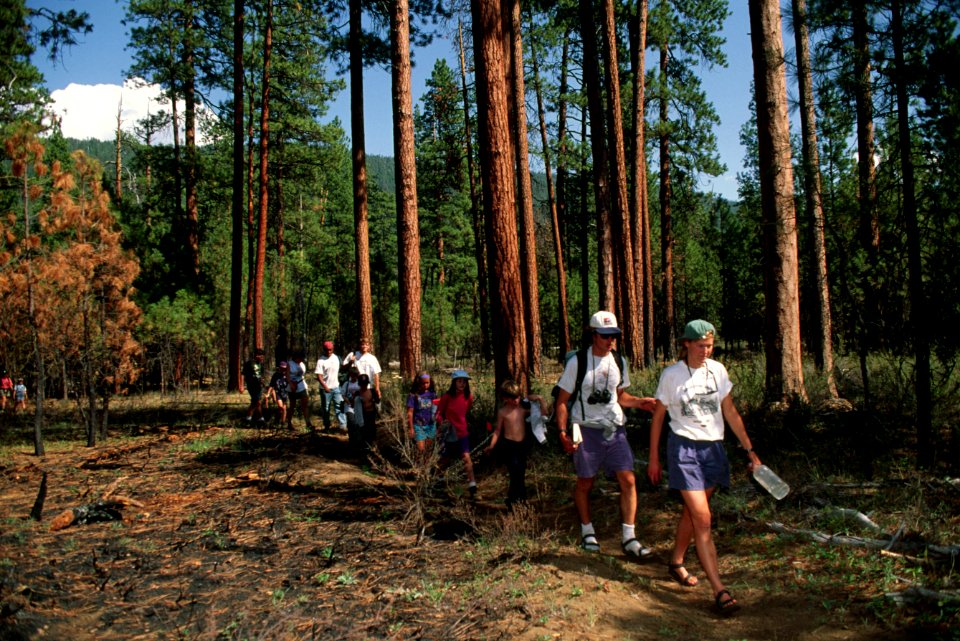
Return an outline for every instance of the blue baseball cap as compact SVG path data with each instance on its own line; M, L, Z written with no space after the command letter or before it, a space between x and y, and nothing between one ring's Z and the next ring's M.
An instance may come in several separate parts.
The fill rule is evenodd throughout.
M452 372L451 377L453 379L463 378L471 381L471 377L464 369L457 369Z

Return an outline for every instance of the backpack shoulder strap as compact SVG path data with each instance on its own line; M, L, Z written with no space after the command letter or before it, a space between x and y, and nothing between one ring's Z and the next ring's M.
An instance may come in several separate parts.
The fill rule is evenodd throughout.
M581 416L585 416L585 410L583 406L582 393L582 384L585 377L587 365L587 355L589 347L578 350L576 354L577 362L577 369L575 386L570 398L573 403L579 399L581 407Z
M625 361L625 357L620 354L617 350L611 350L618 368L622 384L624 371L626 367Z

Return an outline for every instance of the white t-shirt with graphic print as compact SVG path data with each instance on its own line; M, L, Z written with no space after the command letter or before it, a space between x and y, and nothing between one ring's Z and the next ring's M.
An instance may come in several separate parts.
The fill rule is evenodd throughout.
M656 399L665 405L670 416L670 427L673 432L688 439L702 441L715 441L722 440L724 435L724 421L720 404L731 392L733 385L724 366L720 363L711 359L706 359L704 365L695 369L690 367L682 360L668 367L662 372L656 394Z
M614 355L610 353L602 357L594 355L592 349L587 349L585 375L581 384L582 408L580 398L571 399L570 421L588 427L602 427L619 426L625 424L626 418L622 408L618 402L618 390L630 386L628 363L624 360L623 377L621 381L620 369L616 363ZM558 383L560 388L572 394L575 388L579 353L570 358ZM610 400L606 403L589 404L587 400L594 392L602 393L606 389L610 394Z

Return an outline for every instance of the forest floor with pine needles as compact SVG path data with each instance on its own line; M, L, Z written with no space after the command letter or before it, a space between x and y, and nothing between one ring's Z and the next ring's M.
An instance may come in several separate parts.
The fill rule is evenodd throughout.
M599 480L592 499L602 554L578 550L570 461L550 448L534 452L528 473L531 504L512 513L505 509L506 473L491 460L479 459L480 499L469 501L460 482L413 491L414 475L397 456L370 461L354 458L341 431L308 433L298 417L298 431L238 428L244 396L204 393L182 398L129 399L115 403L111 440L93 448L84 447L81 431L66 419L49 430L46 457L34 457L28 418L3 424L0 440L0 639L108 640L117 639L437 639L599 640L694 639L819 640L960 638L956 572L948 538L960 532L960 486L903 469L868 481L818 473L786 458L779 469L795 490L779 504L756 488L735 455L733 488L714 498L715 534L723 576L744 609L728 619L715 614L709 587L691 549L686 566L702 580L697 588L680 587L665 572L679 504L668 492L647 486L639 463L638 537L655 551L651 558L636 562L620 553L616 483ZM100 501L111 520L51 528L65 511ZM812 541L810 532L891 543L883 549ZM848 518L850 510L870 517L879 529L866 531ZM39 520L30 517L45 473L47 491ZM379 443L387 450L396 421L384 420ZM636 438L638 455L645 452L645 432Z

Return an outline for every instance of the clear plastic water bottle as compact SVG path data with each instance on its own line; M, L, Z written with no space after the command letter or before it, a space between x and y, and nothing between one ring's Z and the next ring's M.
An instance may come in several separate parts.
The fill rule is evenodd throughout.
M753 478L777 500L783 499L790 491L789 485L778 476L767 465L761 465L754 468L753 473Z

